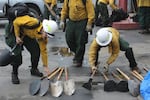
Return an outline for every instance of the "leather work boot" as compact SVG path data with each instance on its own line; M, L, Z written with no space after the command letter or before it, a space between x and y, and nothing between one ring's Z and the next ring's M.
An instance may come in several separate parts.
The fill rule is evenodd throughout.
M141 71L140 70L137 66L130 69L133 71L134 71L134 70L138 72L140 75Z
M12 83L15 84L20 84L20 81L17 74L12 73Z
M82 67L82 63L81 62L73 61L73 65L71 66L76 67Z
M38 69L32 69L30 70L31 74L31 75L41 77L43 76L43 72L42 74Z

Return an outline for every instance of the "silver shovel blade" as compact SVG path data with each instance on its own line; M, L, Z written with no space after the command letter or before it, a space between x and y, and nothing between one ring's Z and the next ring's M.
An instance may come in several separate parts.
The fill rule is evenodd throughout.
M50 89L51 91L51 95L55 97L59 97L62 93L63 91L63 86L61 81L56 81L55 83L51 83Z
M140 93L140 84L137 83L133 80L128 80L128 85L129 91L132 96L137 97Z
M64 93L67 95L73 95L75 91L75 83L73 79L71 79L64 82Z
M45 79L41 81L41 86L40 87L39 94L40 96L44 96L47 92L49 88L50 81L47 79Z
M41 80L34 80L34 81L30 83L29 88L29 93L32 95L36 95L38 92L40 88L41 84Z

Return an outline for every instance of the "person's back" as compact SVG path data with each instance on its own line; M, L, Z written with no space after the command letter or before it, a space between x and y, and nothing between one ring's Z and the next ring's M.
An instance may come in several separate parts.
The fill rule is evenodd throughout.
M41 35L36 33L40 32L42 25L37 18L31 17L28 15L24 15L26 16L21 16L16 18L13 22L15 34L16 36L20 36L22 31L24 33L22 34L29 36L31 38L41 38ZM39 25L37 27L32 29L28 28L26 28L26 26L30 27L31 25L31 27L35 25ZM22 30L20 30L21 27Z

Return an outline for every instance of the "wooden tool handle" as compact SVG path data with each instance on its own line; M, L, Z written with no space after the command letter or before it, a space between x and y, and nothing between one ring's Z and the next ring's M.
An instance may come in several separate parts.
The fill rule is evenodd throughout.
M58 70L58 67L56 67L52 72L47 75L44 76L40 79L42 80L47 77L48 77L57 70Z
M134 69L133 73L135 73L142 81L144 79L142 75L141 75L136 71Z
M50 79L55 75L62 69L60 68L59 68L49 76L48 75L48 79Z
M142 79L133 72L130 73L139 80L142 81Z
M57 78L57 80L59 80L64 70L64 68L61 68L61 70Z
M147 72L149 71L146 67L142 68Z
M65 79L68 80L68 70L66 66L65 69Z
M115 69L128 80L130 80L130 78L123 72L118 68Z
M108 81L109 80L107 76L103 73L102 74L103 76L106 81Z
M94 70L92 73L91 78L93 78L97 70Z
M122 80L118 75L112 72L112 75L120 81Z

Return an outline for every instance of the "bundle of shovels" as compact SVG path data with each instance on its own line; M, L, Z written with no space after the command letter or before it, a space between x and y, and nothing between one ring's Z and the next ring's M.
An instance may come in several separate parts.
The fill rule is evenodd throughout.
M57 67L59 68L55 68L49 75L45 76L40 79L35 80L31 82L29 88L29 92L31 95L35 95L39 94L40 96L44 96L48 91L49 89L51 94L51 95L55 97L57 97L61 96L63 92L67 95L71 95L74 94L75 90L75 83L73 79L68 79L68 72L67 68L63 69L65 68ZM60 79L64 71L65 69L65 76L66 80L64 82L60 81ZM54 77L57 73L58 73L59 73L55 82ZM53 81L52 79L53 77Z

